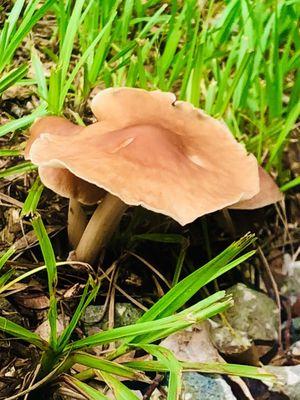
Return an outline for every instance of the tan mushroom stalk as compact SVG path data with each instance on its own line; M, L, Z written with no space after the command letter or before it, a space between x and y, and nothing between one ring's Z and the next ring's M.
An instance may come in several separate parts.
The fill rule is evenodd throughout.
M95 211L86 228L76 249L75 256L76 259L85 261L91 263L95 261L98 255L109 240L117 227L123 214L128 207L124 202L114 195L108 193L103 200L98 206Z
M71 197L69 200L68 215L68 237L70 245L75 249L79 243L88 223L86 215L79 202L75 198Z
M33 140L29 152L29 158L39 166L40 171L59 169L69 173L72 179L78 179L81 185L86 184L85 195L90 194L90 188L103 189L109 193L99 205L89 222L79 242L76 252L77 259L93 263L118 223L127 205L141 205L147 209L167 215L184 225L207 213L247 202L263 190L264 172L260 178L257 161L253 155L247 153L243 146L236 141L226 126L186 102L176 101L174 94L157 91L149 92L139 89L127 88L105 89L95 97L92 103L92 109L99 122L78 130L71 135L46 130ZM48 184L41 173L41 178L48 187L65 196L79 198L70 194L74 188L67 193L56 183ZM258 202L263 205L279 200L281 196L274 183L272 195ZM97 200L101 199L102 191Z

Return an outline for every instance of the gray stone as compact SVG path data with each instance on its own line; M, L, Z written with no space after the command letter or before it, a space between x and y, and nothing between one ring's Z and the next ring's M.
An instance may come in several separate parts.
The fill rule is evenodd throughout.
M97 323L100 322L103 317L104 309L105 308L101 305L91 305L87 307L84 313L81 318L82 322L83 322L86 324L92 325Z
M295 357L300 357L300 341L296 341L290 348L290 350L291 354Z
M277 307L275 302L266 295L252 289L241 283L239 283L227 290L227 294L232 294L234 301L234 305L226 311L225 315L226 325L220 317L215 317L212 321L212 339L217 348L224 353L230 354L243 352L250 348L253 339L266 340L272 341L277 339L278 320L279 316Z
M142 316L143 312L143 311L137 308L130 303L116 303L115 308L115 325L116 327L125 326L132 324L133 324Z
M114 327L119 327L128 325L133 324L140 318L143 313L140 309L137 308L130 303L115 303L115 316ZM85 312L81 318L82 322L86 325L87 329L85 330L90 330L89 327L98 328L103 330L107 329L108 319L107 309L104 314L104 306L96 305L92 305L88 306Z
M247 332L249 338L254 339L269 340L273 340L277 339L278 319L278 309L275 302L265 294L249 288L243 284L239 283L228 290L227 289L227 294L232 294L234 301L234 306L228 309L226 316L230 325L235 329L236 328L244 332Z
M251 341L248 337L247 333L239 330L240 329L233 329L227 326L222 323L221 319L217 320L212 321L211 322L212 329L211 332L212 341L218 350L225 354L241 354L250 349L252 345Z
M183 374L182 379L182 390L180 398L182 400L236 400L236 398L233 394L230 387L222 377L218 375L203 375L198 373L192 372L188 372Z
M286 276L284 279L283 286L281 287L281 291L285 294L291 296L295 296L295 297L299 295L300 272L300 269L297 268L292 276Z
M295 366L268 366L264 367L265 370L275 375L276 379L273 381L265 381L271 390L282 393L289 397L290 400L300 400L300 364Z
M297 317L292 319L292 324L294 330L295 328L295 330L300 332L300 317Z
M290 255L286 253L283 257L284 260L282 268L282 274L281 278L279 282L280 286L280 293L289 299L291 306L291 310L293 315L299 315L300 305L300 260L296 262L296 257Z

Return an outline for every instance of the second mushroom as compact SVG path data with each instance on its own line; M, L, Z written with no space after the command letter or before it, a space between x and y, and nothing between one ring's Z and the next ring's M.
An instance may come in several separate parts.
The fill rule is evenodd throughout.
M24 156L38 166L41 179L46 186L63 196L70 198L69 217L69 236L71 244L76 248L75 255L78 260L93 263L111 236L128 206L140 205L150 210L167 215L183 225L191 222L201 216L226 207L237 208L257 208L281 200L281 194L270 176L259 166L255 157L247 153L243 146L238 143L225 125L186 102L176 101L174 94L157 91L148 91L132 88L112 88L101 91L92 101L92 111L99 121L86 127L78 126L60 117L45 117L38 120L32 127ZM80 204L99 204L88 223Z

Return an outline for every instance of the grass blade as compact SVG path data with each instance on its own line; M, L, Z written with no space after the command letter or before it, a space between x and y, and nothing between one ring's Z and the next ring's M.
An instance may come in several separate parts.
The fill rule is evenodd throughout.
M145 343L165 336L165 333L170 331L174 332L191 325L196 322L210 317L222 311L231 305L231 299L225 297L225 292L218 292L213 295L191 307L177 314L167 317L159 319L155 321L139 322L134 325L125 326L108 331L101 332L75 342L67 346L66 347L66 351L80 349L85 347L89 347L107 343L126 338L130 338L143 335L142 338ZM148 335L153 332L153 336Z
M93 282L90 278L89 281L86 285L83 293L80 299L80 301L75 311L69 324L62 333L58 340L58 351L63 351L69 340L74 329L75 329L80 318L83 313L88 305L94 300L97 294L101 283L93 284L93 289L88 295L89 284Z
M70 362L67 361L68 366L77 363L87 367L110 373L114 375L118 376L132 380L143 381L149 381L149 379L143 374L133 369L119 363L103 359L103 358L88 354L89 353L78 352L74 352L69 358Z
M300 185L300 176L295 178L294 179L287 183L281 186L280 189L283 193L284 192L293 188Z
M36 211L37 206L41 196L44 186L41 182L39 176L35 181L28 194L24 203L21 213L21 217L23 217L29 215L33 215Z
M3 77L0 80L0 94L6 90L8 88L16 83L26 75L28 71L28 66L26 65L21 65L21 66L14 69L8 73Z
M18 156L22 154L21 150L7 149L4 149L0 150L0 157L11 157L9 156L13 157Z
M182 367L183 371L195 371L203 373L209 373L224 374L232 376L237 376L254 379L265 380L273 380L275 376L265 371L261 368L245 365L225 363L214 363L180 362ZM150 360L146 361L137 361L125 362L124 365L138 370L147 372L154 371L167 372L168 368L163 362L159 361L153 361Z
M37 110L31 114L15 120L9 122L0 127L0 138L8 133L14 132L19 129L22 129L31 124L35 121L36 118L41 117L47 114L46 110L44 106L40 106L42 107L37 108Z
M5 287L6 284L11 278L14 274L14 270L12 269L8 270L7 272L0 276L0 290L4 287Z
M182 366L171 351L161 346L153 345L140 345L141 348L157 358L167 369L169 373L168 394L167 400L178 400L181 392L181 384Z
M290 132L293 128L300 114L300 102L298 102L290 112L286 119L284 127L281 132L278 138L274 147L271 151L271 153L269 161L268 161L266 169L269 170L271 166L272 165L273 165L280 151Z
M254 254L254 251L249 252L231 263L229 262L248 246L254 242L254 235L247 235L230 246L219 255L181 281L175 286L142 316L139 321L144 321L153 320L156 318L170 315L181 307L202 287L223 274L241 263Z
M121 400L138 400L139 398L129 389L121 382L116 378L110 374L107 373L102 371L101 373L97 371L96 370L96 374L103 379L113 392L116 399Z
M26 341L35 345L39 348L43 350L47 348L47 344L36 334L30 331L15 323L10 321L4 317L0 317L0 329L5 332L13 336Z
M36 169L38 167L30 162L24 162L22 163L21 163L12 167L2 170L0 170L0 178L7 178L13 176L18 175L32 171Z
M31 51L31 57L32 65L34 70L35 78L37 82L38 88L38 93L42 99L47 100L48 98L48 91L46 78L42 63L35 48L33 47Z
M56 262L54 252L49 238L44 225L40 216L36 216L31 220L34 230L39 241L40 246L47 269L48 280L48 284L50 299L50 303L48 316L50 327L50 346L56 351L57 345L57 301L55 296L57 280L57 273Z
M8 260L15 252L15 248L13 246L9 248L5 253L1 255L0 260L0 271L2 268Z
M79 393L83 394L87 399L92 400L106 400L110 399L99 391L85 383L73 377L68 375L65 375L61 378L68 384L79 391Z

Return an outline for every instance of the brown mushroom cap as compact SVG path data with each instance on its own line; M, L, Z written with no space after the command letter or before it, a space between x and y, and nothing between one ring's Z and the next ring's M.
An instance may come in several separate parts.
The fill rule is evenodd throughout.
M235 209L255 209L263 207L277 202L283 200L283 195L280 191L278 187L272 178L263 168L259 166L259 172L260 190L255 196L250 199L241 201L236 204L231 205L230 208Z
M65 168L56 168L39 166L39 174L42 181L46 186L63 197L74 198L84 204L95 204L102 198L105 193L102 189L78 177ZM52 135L71 137L73 137L80 132L83 128L72 123L65 118L53 116L46 116L36 120L30 129L30 136L27 142L24 155L26 159L30 159L29 155L32 144L39 138L41 134L46 132Z
M28 159L29 157L29 151L34 141L43 133L47 132L55 135L72 136L80 132L84 128L75 124L64 118L55 116L44 116L46 117L37 118L33 124L31 125L29 133L30 135L27 141L25 149L25 158Z
M40 167L66 168L74 175L115 195L129 205L141 205L151 210L170 216L183 225L192 221L200 216L251 198L259 192L259 182L257 161L253 155L248 155L243 146L236 141L226 126L186 102L176 101L174 95L158 91L150 92L140 89L120 88L103 90L93 99L92 110L100 121L68 136L50 132L41 134L30 147L29 158Z

